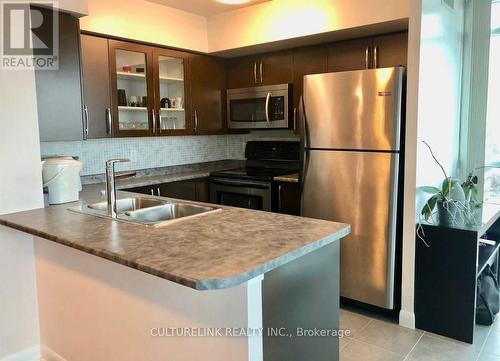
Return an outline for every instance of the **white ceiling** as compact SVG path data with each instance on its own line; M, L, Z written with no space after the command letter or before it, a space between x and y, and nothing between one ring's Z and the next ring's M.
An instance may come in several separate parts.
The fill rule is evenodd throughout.
M266 2L272 0L251 0L243 4L234 5L224 4L219 2L215 0L145 0L147 1L182 10L207 17L210 16L229 11L240 8L252 6L261 3Z

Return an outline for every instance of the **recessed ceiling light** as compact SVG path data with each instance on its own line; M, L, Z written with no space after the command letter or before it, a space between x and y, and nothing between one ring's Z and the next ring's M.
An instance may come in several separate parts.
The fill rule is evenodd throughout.
M216 0L219 2L225 4L232 4L230 5L243 4L248 2L251 0Z

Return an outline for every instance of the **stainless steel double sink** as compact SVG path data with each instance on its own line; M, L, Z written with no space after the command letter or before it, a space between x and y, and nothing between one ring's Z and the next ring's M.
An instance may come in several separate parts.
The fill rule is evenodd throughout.
M107 210L108 207L107 202L101 202L85 205L75 208L69 209L72 211L125 222L138 224L153 227L158 227L166 225L175 220L183 219L219 210L221 208L194 204L177 201L172 201L141 197L130 197L116 200L116 208L117 218L108 217Z

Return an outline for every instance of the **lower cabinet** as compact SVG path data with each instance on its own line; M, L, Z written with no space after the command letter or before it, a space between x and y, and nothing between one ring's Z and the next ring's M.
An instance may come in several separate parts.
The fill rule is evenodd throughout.
M300 189L298 183L288 182L275 182L273 185L273 194L272 201L273 205L272 207L273 211L279 213L300 216Z
M145 186L126 189L127 191L144 194L173 198L192 201L207 202L209 201L208 178L196 178L194 179L164 183Z

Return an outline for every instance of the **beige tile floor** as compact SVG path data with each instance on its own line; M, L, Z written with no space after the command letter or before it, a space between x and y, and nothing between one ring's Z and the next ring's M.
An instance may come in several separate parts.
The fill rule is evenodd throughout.
M357 311L342 309L340 313L340 329L352 331L350 337L343 337L340 342L340 361L347 361L461 361L500 361L500 316L492 327L476 326L475 344L471 345L419 330L412 330L401 327L394 322L380 317L373 317Z

